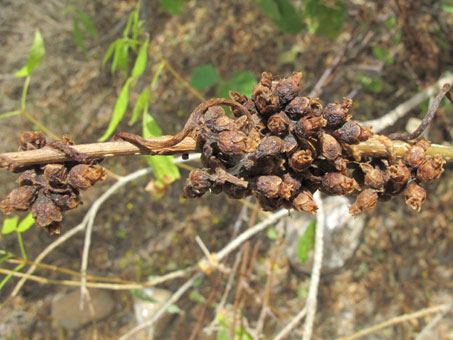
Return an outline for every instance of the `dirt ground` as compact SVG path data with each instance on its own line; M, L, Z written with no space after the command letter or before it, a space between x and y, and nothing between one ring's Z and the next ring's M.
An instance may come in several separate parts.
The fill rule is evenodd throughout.
M323 101L340 101L345 96L354 96L354 119L365 120L379 117L453 69L453 14L439 14L442 1L420 1L414 10L416 27L411 33L392 1L345 1L345 25L336 40L303 31L297 34L283 34L253 2L188 0L181 16L172 16L163 11L158 1L148 1L146 22L148 27L150 60L146 80L150 81L162 57L187 81L195 67L211 62L224 80L237 71L251 71L258 78L261 72L270 71L278 78L300 70L304 75L303 85L307 94L348 43L344 58L320 94ZM354 257L343 267L321 280L313 339L332 339L349 334L399 315L453 301L453 191L452 168L449 164L440 181L427 186L428 198L420 214L406 207L403 196L381 204L365 215L365 226ZM23 81L12 76L24 63L36 29L40 29L46 45L46 56L32 77L28 100L28 111L55 134L68 136L78 143L94 142L104 133L124 78L112 75L101 67L102 58L110 43L121 35L114 29L135 6L135 1L78 0L77 5L92 17L100 36L96 39L87 39L88 52L86 57L74 43L71 18L63 12L75 2L64 0L0 0L0 113L18 109ZM244 205L223 196L209 195L197 200L183 200L179 197L188 171L181 169L182 178L171 185L160 199L144 190L151 176L142 177L122 188L103 205L95 220L88 270L88 274L140 282L152 275L160 275L196 264L203 254L195 240L197 234L213 253L225 246L233 236L233 227ZM13 277L1 290L0 339L116 339L136 325L132 295L129 290L113 292L114 309L107 317L76 330L60 327L51 316L52 301L57 293L66 293L70 287L28 281L14 299L7 299L18 279ZM242 325L253 329L259 317L263 300L270 295L271 307L262 332L263 339L271 339L304 305L309 276L295 272L284 252L285 242L272 239L264 232L250 240L249 251L256 249L249 275L243 278L236 275L224 309L233 308L237 283L245 278L247 284L236 310L242 317ZM160 337L167 339L185 339L190 337L201 313L207 308L198 339L221 339L215 331L209 334L207 326L216 318L216 308L225 290L228 276L213 273L176 303L183 313L174 315ZM151 113L167 135L182 129L187 115L200 101L166 68L151 97ZM79 271L85 234L79 233L49 255L43 263ZM20 132L35 128L24 116L15 116L0 120L0 152L15 151ZM362 339L413 339L437 314L385 328ZM428 132L430 141L451 145L453 130L452 105L441 107ZM80 223L92 203L116 181L111 178L83 193L83 206L66 214L63 233ZM32 260L56 238L35 227L23 234L27 256ZM120 176L147 166L140 157L126 157L104 162L105 167ZM450 311L429 334L430 339L453 339L453 316ZM357 80L358 72L383 79L382 89L375 93ZM0 197L4 197L15 185L15 175L0 170ZM0 248L18 255L20 251L16 237L0 234ZM393 53L394 63L382 63L372 51L375 45L388 47ZM35 274L50 279L78 279L58 272L39 269ZM429 51L423 54L425 65L413 47L415 34ZM262 216L249 207L241 231ZM177 278L160 286L174 292L185 282ZM128 126L126 119L117 130L141 133L140 125ZM423 105L409 112L408 117L423 117ZM397 26L387 29L384 21L396 16ZM390 131L404 130L406 119L402 119ZM392 48L391 41L401 30L403 39ZM289 338L300 338L303 327L298 327ZM224 264L231 269L236 255L232 254ZM207 99L215 94L215 89L202 92ZM268 268L273 268L272 281L268 288Z

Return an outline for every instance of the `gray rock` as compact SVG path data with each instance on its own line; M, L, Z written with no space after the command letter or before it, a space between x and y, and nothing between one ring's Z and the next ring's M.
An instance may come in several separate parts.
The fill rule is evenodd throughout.
M94 313L91 312L87 302L84 305L84 309L80 310L80 289L76 289L69 292L56 295L52 302L51 315L53 320L63 327L73 329L78 329L90 322L101 319L109 315L112 311L114 307L114 301L109 291L94 289L89 290Z
M325 215L324 246L324 251L322 271L323 274L332 272L342 267L348 259L352 257L357 246L364 226L364 221L362 215L355 218L349 214L348 208L352 204L351 200L343 196L330 196L323 199ZM310 273L312 265L312 255L305 263L301 263L298 257L298 245L300 237L303 235L308 225L316 217L310 214L297 212L286 218L286 243L287 241L286 254L289 261L293 267L302 272Z

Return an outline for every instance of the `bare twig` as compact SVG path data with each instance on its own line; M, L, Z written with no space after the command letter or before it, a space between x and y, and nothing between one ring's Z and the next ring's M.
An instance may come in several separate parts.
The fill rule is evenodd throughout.
M436 94L442 87L446 83L453 83L453 76L450 76L439 79L433 86L428 87L405 102L397 106L397 107L378 119L362 122L363 125L370 125L373 127L373 131L376 133L381 131L388 127L393 126L397 120L403 117L411 110L417 106L430 97Z
M453 308L453 303L451 303L447 309L433 318L429 324L425 327L423 329L417 336L414 340L423 340L428 338L429 333Z
M402 133L394 133L387 136L391 139L408 140L414 139L421 135L425 129L429 126L437 111L444 96L449 92L450 88L450 84L444 84L441 91L435 98L431 104L426 115L423 119L419 126L416 130L411 133L404 132Z
M358 339L362 337L376 332L380 330L397 324L426 316L432 314L444 312L452 307L452 303L447 303L449 304L444 304L433 307L423 309L416 312L395 317L391 319L358 332L349 336L337 338L336 340L351 340Z
M125 340L129 338L133 335L141 330L152 326L167 310L172 304L176 303L187 290L190 289L195 281L203 277L203 273L196 273L192 278L187 281L174 293L166 303L162 305L160 309L153 315L151 319L134 328L118 339L119 340Z
M323 240L324 234L325 218L322 199L318 190L313 197L315 202L318 207L316 219L315 246L313 264L309 288L306 305L307 312L307 316L305 320L304 329L303 340L310 340L311 338L314 320L317 304L317 295L322 264L324 242Z
M305 316L307 312L306 308L304 307L291 321L291 322L286 325L277 335L274 339L275 340L281 340L287 337L291 332L299 323Z

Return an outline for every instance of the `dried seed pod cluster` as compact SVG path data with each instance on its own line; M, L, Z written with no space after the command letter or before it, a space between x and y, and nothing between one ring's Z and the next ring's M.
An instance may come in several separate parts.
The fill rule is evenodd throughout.
M97 182L106 178L106 174L104 169L95 167L87 164L80 164L76 162L67 162L63 164L49 164L42 166L35 166L24 171L21 175L18 180L19 187L11 191L6 198L0 202L0 208L5 214L9 214L14 211L23 211L30 210L38 226L46 227L50 234L60 234L61 228L62 212L76 208L80 203L80 190L87 189ZM29 150L38 149L46 146L46 141L44 136L39 132L25 132L20 139L20 147L22 151ZM63 142L68 148L71 143L68 139L64 139Z
M444 160L439 156L428 159L424 155L429 143L423 139L412 145L404 160L396 160L391 157L385 159L368 157L359 160L348 152L348 146L365 141L374 135L370 128L361 126L357 121L352 120L349 112L353 101L345 98L342 103L330 103L323 107L320 100L302 96L300 90L301 72L279 81L273 81L272 74L264 72L261 77L259 84L254 88L252 98L230 91L231 99L246 108L249 114L244 114L244 110L231 109L235 118L230 118L220 106L209 107L199 119L197 129L190 134L196 139L204 168L193 170L188 177L184 190L184 197L189 198L199 197L210 191L217 193L224 192L232 198L240 198L254 194L264 210L273 210L283 207L314 213L317 209L313 199L313 193L318 190L330 195L357 194L356 202L350 207L350 212L355 215L376 205L378 200L385 200L404 191L407 204L418 212L426 197L426 193L419 183L430 183L439 177L443 170ZM383 142L391 144L385 136L379 136Z

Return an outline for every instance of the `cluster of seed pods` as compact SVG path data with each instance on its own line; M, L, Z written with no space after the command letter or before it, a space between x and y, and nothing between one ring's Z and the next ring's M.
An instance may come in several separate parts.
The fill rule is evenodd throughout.
M30 210L33 217L37 225L46 228L50 234L60 234L61 230L61 222L63 218L62 212L76 208L80 203L80 191L89 188L97 182L106 178L106 174L104 169L95 167L91 165L78 163L74 161L61 164L49 164L41 166L37 165L25 170L17 180L19 187L11 191L6 198L0 202L0 208L5 214L9 214L14 211L25 211ZM45 138L41 132L25 132L20 139L20 148L22 151L38 149L43 147L47 144ZM72 143L68 139L64 139L61 143L68 146Z
M425 159L425 152L430 143L422 139L412 144L404 159L367 157L359 160L349 152L350 146L376 137L369 127L364 127L351 118L349 111L353 101L345 98L342 103L329 103L324 108L318 98L312 99L301 95L300 81L303 75L296 73L279 81L273 81L271 74L265 72L253 90L252 99L231 90L230 96L233 101L241 105L241 109L233 107L232 112L235 117L229 117L221 106L212 106L199 118L198 125L192 134L201 153L202 168L191 171L184 189L184 197L189 198L199 197L208 192L218 193L223 192L235 199L255 194L263 210L273 211L281 207L314 213L318 210L313 198L313 193L318 190L330 195L357 195L356 201L350 208L351 214L356 215L366 209L374 207L378 200L386 200L403 192L408 206L419 211L426 198L426 191L419 183L430 183L441 175L445 161L439 156ZM391 143L385 136L378 136L386 142ZM244 108L248 111L245 115Z

